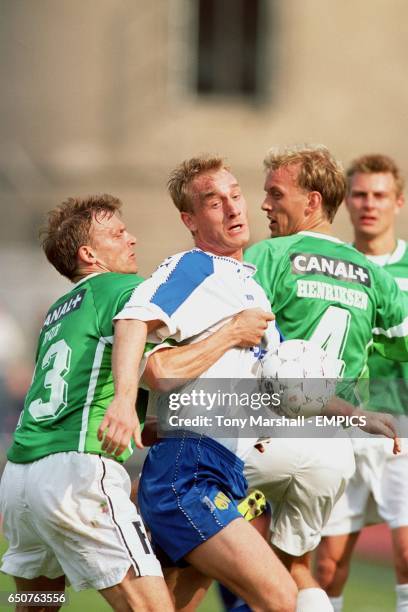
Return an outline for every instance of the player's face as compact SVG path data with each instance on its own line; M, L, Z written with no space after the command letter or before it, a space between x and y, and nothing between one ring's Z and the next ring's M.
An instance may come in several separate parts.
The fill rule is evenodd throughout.
M247 216L247 206L236 178L226 169L199 175L192 183L190 189L193 212L189 213L182 213L183 222L193 233L196 246L204 250L215 254L242 259L242 249L249 241L249 230Z
M272 237L292 235L304 229L304 224L306 219L305 212L309 203L309 193L301 188L297 184L298 164L292 164L287 166L283 166L276 170L270 170L267 174L264 187L265 194L265 198L261 208L266 212L269 222L269 226Z
M101 269L107 271L122 273L137 273L137 266L134 248L137 239L127 231L126 227L120 218L115 214L109 217L108 215L93 219L90 233L93 252Z
M380 236L391 230L394 231L395 218L403 204L403 197L397 195L395 181L392 173L357 173L352 176L348 194L346 198L346 203L354 229L359 234L368 237L375 237Z

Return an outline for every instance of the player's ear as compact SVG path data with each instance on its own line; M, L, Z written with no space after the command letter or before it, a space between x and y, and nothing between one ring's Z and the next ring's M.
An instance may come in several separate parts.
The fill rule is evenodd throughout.
M400 211L404 204L404 196L402 193L401 195L397 197L396 205L395 210L395 214L399 214Z
M322 207L323 203L322 201L322 197L320 193L316 191L313 191L308 194L308 204L306 208L306 214L313 214L318 211Z
M96 256L94 250L91 246L87 245L82 245L78 250L77 256L79 263L91 264L96 262Z
M197 229L195 218L193 213L186 212L182 211L184 212L181 212L181 217L182 221L186 227L190 230L191 233L194 233Z

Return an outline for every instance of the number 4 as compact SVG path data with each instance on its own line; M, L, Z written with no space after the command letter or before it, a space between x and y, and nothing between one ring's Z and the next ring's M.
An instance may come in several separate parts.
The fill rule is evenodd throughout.
M327 354L336 359L341 359L347 339L351 318L350 312L342 308L335 306L329 306L324 313L309 340L317 344L327 352Z

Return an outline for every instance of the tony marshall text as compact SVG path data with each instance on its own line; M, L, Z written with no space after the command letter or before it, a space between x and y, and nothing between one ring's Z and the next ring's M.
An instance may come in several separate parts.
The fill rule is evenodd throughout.
M260 415L251 415L247 417L234 418L221 415L208 416L198 415L194 417L181 417L177 415L171 415L168 420L169 425L176 428L191 427L231 427L243 429L248 426L249 427L259 426L266 427L304 427L306 423L311 423L318 427L336 427L343 426L347 427L354 426L360 427L366 425L366 416L332 416L330 417L321 415L307 419L303 416L298 416L295 418L289 418L284 416L278 417L264 417Z

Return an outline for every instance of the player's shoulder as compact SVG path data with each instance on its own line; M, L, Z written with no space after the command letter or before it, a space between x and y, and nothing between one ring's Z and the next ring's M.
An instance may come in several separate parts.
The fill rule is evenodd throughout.
M194 248L189 250L179 252L166 258L160 265L159 267L163 267L176 266L180 269L183 268L188 268L195 265L201 263L205 265L214 260L215 256L212 254L202 250L198 248Z
M398 239L396 248L390 257L386 265L389 266L395 266L403 268L408 268L408 245L406 241L401 239Z
M168 257L161 263L153 274L162 282L170 280L174 281L179 279L187 278L196 280L203 279L212 274L213 274L216 264L217 257L210 253L203 251L197 247L190 250L177 253Z
M136 274L129 274L106 272L86 278L83 283L84 289L90 291L90 301L96 309L98 313L105 313L116 312L130 297L136 288L143 282L143 278Z
M250 262L259 257L268 253L275 254L284 252L291 249L291 247L301 241L302 237L299 233L294 235L270 238L255 243L245 250L244 259Z
M134 288L140 284L144 279L140 276L136 274L127 274L111 272L88 276L82 283L83 287L90 287L95 292L109 292L116 293Z

